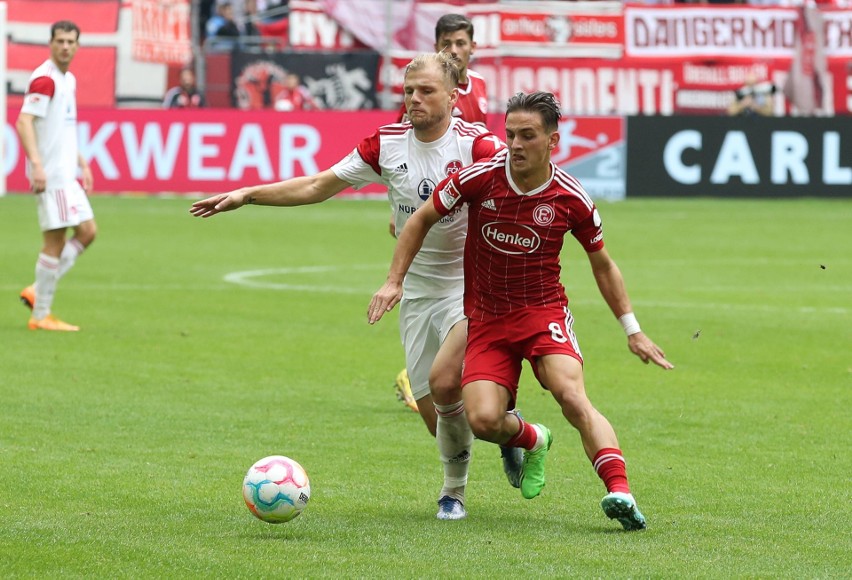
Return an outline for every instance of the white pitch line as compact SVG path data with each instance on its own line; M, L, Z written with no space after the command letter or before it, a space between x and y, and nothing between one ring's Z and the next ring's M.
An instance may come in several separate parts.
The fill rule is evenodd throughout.
M286 268L275 268L233 272L226 275L223 279L227 282L255 288L295 291L302 291L345 294L370 294L373 290L353 288L340 285L324 285L302 284L270 282L256 279L271 275L310 274L337 272L348 270L377 270L388 268L386 264L373 265L359 264L344 266L310 266Z

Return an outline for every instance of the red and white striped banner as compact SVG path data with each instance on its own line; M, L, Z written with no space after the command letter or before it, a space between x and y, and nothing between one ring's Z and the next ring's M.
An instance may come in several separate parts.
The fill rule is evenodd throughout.
M132 0L133 34L132 53L135 60L168 64L187 64L192 58L190 26L190 0Z

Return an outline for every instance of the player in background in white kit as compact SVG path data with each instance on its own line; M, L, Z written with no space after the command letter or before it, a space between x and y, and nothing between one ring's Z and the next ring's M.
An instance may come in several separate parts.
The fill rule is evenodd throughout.
M27 160L27 172L32 192L36 197L39 221L43 234L43 246L35 266L35 282L20 292L21 301L33 311L27 327L35 330L78 331L79 327L61 321L50 313L58 281L72 267L79 256L94 240L96 233L94 217L87 195L92 191L93 179L89 166L78 152L77 135L76 77L68 70L79 46L79 28L71 21L59 21L51 26L50 57L32 73L16 126ZM77 180L78 166L82 172L83 188ZM66 239L67 228L73 228L73 237Z
M488 159L504 147L503 143L482 126L470 124L453 117L451 112L457 100L458 68L450 55L441 53L419 55L406 67L404 86L409 122L385 125L361 142L349 155L331 168L312 176L299 177L276 183L243 188L196 201L189 210L197 217L208 217L249 204L280 206L296 206L322 202L349 187L360 188L374 182L385 185L394 208L397 229L401 231L407 220L430 196L436 184L462 167L480 159ZM467 325L463 312L463 250L467 227L467 211L463 210L447 216L435 227L417 254L405 283L400 316L400 332L419 412L429 430L436 438L444 469L444 485L439 496L438 519L460 519L465 517L464 495L473 438L461 400L460 380Z

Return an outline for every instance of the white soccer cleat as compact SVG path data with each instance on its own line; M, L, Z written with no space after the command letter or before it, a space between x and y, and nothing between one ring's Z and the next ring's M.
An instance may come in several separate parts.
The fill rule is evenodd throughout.
M459 520L465 518L467 515L463 504L460 500L447 496L443 496L438 501L439 511L438 509L437 518L441 520Z

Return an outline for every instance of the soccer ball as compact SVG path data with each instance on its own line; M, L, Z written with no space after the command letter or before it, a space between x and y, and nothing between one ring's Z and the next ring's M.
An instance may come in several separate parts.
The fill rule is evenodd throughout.
M243 484L243 496L248 509L258 518L266 522L275 524L287 522L298 516L306 506L310 497L310 484L307 474L299 463L287 457L275 455L263 458L252 465L245 477Z

